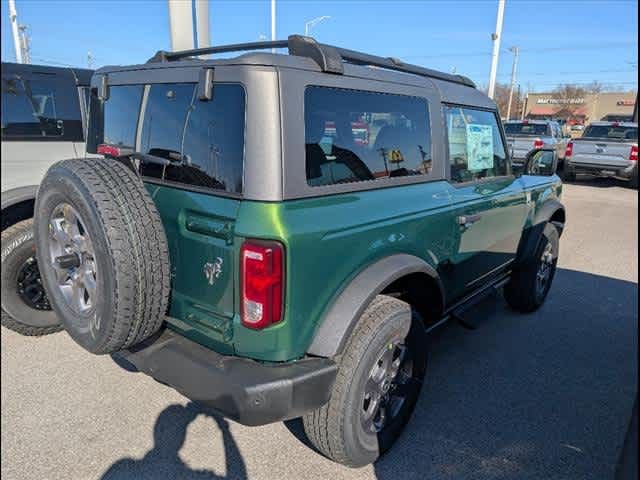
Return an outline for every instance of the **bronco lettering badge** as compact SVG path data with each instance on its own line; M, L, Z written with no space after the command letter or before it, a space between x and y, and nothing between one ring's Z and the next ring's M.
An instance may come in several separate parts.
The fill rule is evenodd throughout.
M216 279L218 279L222 272L223 258L217 257L214 263L209 262L205 263L203 268L203 272L209 284L213 285Z

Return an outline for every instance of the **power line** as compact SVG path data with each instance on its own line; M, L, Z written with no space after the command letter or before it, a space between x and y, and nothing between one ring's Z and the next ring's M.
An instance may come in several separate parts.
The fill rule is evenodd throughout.
M554 47L532 48L520 49L520 52L553 52L576 51L581 51L607 49L627 47L630 45L637 45L637 42L613 42L615 43L604 44L584 45L572 47ZM409 59L419 59L457 57L463 57L486 56L490 55L491 51L482 51L484 52L462 53L452 52L452 53L432 55L411 55L403 56L400 58ZM501 53L506 53L509 51L502 48Z

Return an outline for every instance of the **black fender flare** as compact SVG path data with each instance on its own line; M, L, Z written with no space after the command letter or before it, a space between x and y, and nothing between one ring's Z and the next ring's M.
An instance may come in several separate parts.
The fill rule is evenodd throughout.
M5 209L22 202L30 200L35 200L38 188L38 185L33 185L31 186L26 186L15 188L2 192L1 199L1 210L5 211Z
M531 226L525 229L520 241L516 258L516 265L524 263L531 258L534 253L542 235L545 226L559 210L566 219L566 212L564 206L557 200L553 199L546 202L536 213ZM561 236L564 228L564 222L554 222L554 226L558 229L559 236Z
M444 288L436 270L426 262L418 257L407 254L395 254L377 261L365 268L347 285L333 302L316 330L313 340L308 350L308 354L324 357L333 357L342 351L361 314L376 296L394 281L406 275L414 273L425 273L438 282L444 306Z

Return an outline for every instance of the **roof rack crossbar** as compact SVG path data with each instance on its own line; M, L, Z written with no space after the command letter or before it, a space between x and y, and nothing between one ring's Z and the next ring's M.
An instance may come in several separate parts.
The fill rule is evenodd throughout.
M222 53L246 51L277 48L287 48L289 43L288 40L280 40L276 41L265 41L207 47L184 50L174 52L162 51L158 51L148 62L158 62L178 60L184 58L203 55Z
M313 38L300 35L292 35L286 40L254 42L199 48L174 52L158 51L148 62L162 62L203 55L277 48L287 48L290 55L301 56L314 60L324 72L341 74L343 71L342 62L350 63L363 66L370 66L428 77L468 86L475 88L477 86L470 79L461 75L450 74L407 63L395 58L386 58L365 53L318 43Z

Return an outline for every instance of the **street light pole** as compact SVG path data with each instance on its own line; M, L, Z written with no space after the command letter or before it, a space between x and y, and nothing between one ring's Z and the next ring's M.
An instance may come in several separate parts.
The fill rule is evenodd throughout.
M305 23L305 36L309 36L311 29L320 22L331 18L330 16L321 16L316 18L315 18Z
M512 101L513 94L516 81L516 75L517 65L519 54L519 47L512 47L508 50L514 53L514 56L512 70L510 91L506 119L510 120L511 109Z
M504 14L505 0L498 0L498 8L496 25L496 29L491 37L493 41L493 46L491 70L490 75L488 91L488 96L493 99L495 92L495 86L498 62L502 29L503 19Z
M13 39L15 51L16 62L21 64L23 61L22 54L21 41L19 33L17 17L17 13L15 5L15 0L9 0L9 12Z
M271 40L274 41L276 40L276 0L271 0ZM275 53L276 50L277 49L273 48L271 53Z

